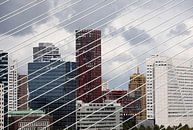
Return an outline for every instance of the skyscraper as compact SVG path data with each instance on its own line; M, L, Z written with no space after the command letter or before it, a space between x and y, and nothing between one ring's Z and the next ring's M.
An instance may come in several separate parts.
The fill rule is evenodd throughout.
M191 61L187 62L187 60L171 58L157 55L156 55L147 59L146 63L147 75L146 80L147 78L147 118L150 120L154 120L155 124L167 126L169 125L173 126L174 125L178 126L181 122L182 125L188 124L191 127L193 127L193 122L189 121L192 120L193 114L193 110L192 112L193 106L193 70L193 66Z
M56 111L51 113L50 115L53 116L53 121L55 121L63 117L76 109L76 101L74 101L62 107L61 106L68 102L73 100L76 97L75 92L71 93L64 97L61 97L68 93L73 91L76 87L76 80L72 78L74 78L76 74L76 72L70 72L72 71L76 68L76 64L74 62L70 62L58 61L54 63L53 64L54 60L49 62L39 62L29 63L28 66L28 72L29 76L28 77L29 82L28 83L30 95L29 96L29 100L34 100L29 103L30 108L34 109L35 110L39 108L43 107L43 111L47 113L56 109L58 109ZM65 118L62 119L53 125L53 129L56 130L60 130L72 124L76 121L75 113L74 113ZM55 100L58 99L57 101L48 105L47 104ZM43 74L42 75L36 78L35 77L39 75L41 74ZM49 92L48 91L52 89L54 88L56 88L55 89ZM71 128L75 130L75 126ZM46 66L49 66L43 69L42 68ZM64 84L67 80L69 82ZM35 92L31 92L35 90L38 90ZM36 71L40 69L42 70L38 71ZM41 96L39 97L37 99L37 96ZM49 69L49 72L45 72L48 71ZM68 74L65 76L63 75ZM45 94L43 93L48 92Z
M17 82L18 78L17 80L18 75L17 70L17 62L15 60L11 60L9 57L9 70L8 81L9 79L8 85L9 83L8 88L8 111L16 111L17 109L17 89L18 85Z
M4 113L7 113L8 111L8 92L7 94L8 88L8 68L9 70L8 65L8 53L4 52L5 51L0 50L0 83L1 83L3 87L4 97L3 96L4 100L4 105L7 107L4 107ZM8 121L7 115L8 114L4 115L4 124L6 127L7 123L7 119Z
M39 46L37 47L33 47L33 62L46 62L51 60L52 59L59 59L60 57L59 50L60 49L56 47L51 43L39 43Z
M3 130L4 126L4 97L3 84L0 84L0 130Z
M139 70L139 66L137 69L137 72L131 75L130 80L130 82L128 86L129 86L128 89L129 93L130 92L133 90L135 91L132 94L136 99L141 98L139 97L143 96L139 101L140 111L144 110L145 108L146 110L146 96L144 96L146 93L146 87L145 82L146 84L146 78L144 74L140 74ZM141 112L143 113L138 114L136 118L138 120L136 121L141 121L146 119L146 111Z
M77 71L78 76L79 74L78 81L78 87L77 96L80 96L84 94L90 90L96 88L96 89L81 97L79 99L86 103L90 102L102 95L101 84L102 83L101 76L101 31L99 30L84 30L78 31L77 29L76 34L76 58L78 70ZM102 97L101 99L100 99L94 102L102 102Z
M28 102L27 104L28 98L28 85L27 80L28 82L27 77L27 75L18 75L18 94L17 92L18 100L18 110L27 110L28 108Z

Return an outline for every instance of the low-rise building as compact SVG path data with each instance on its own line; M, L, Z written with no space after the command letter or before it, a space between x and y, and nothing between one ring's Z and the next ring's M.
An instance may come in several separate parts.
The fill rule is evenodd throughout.
M12 124L9 126L9 130L39 130L43 128L48 126L48 125L52 123L52 117L48 115L46 115L43 111L37 110L27 110L23 111L13 111L9 112L9 116L8 114L9 120L9 124ZM51 126L45 129L46 130L51 130ZM37 119L39 118L41 117L41 119ZM25 125L30 124L27 126ZM25 116L27 117L24 117ZM35 121L36 120L38 121Z
M123 115L124 119L128 119L126 118L134 115L140 111L141 110L140 107L140 100L135 100L137 99L133 96L130 96L134 93L129 94L127 90L111 90L113 91L108 90L107 91L103 91L103 100L117 100L117 103L120 103L123 108Z
M120 103L114 103L109 105L110 101L111 102L113 101L108 100L103 103L83 103L82 101L78 100L77 103L77 109L79 109L77 112L77 130L82 130L87 128L90 126L89 130L109 130L114 127L117 126L114 130L122 130L122 113L123 111ZM105 119L101 121L99 120L103 119L104 117ZM98 121L100 121L99 123L95 124ZM91 114L93 115L89 116L87 116ZM101 108L103 109L99 110ZM111 116L107 117L109 115ZM101 107L105 107L103 108ZM109 114L113 114L111 115ZM107 118L105 118L106 116ZM98 110L100 111L97 111ZM93 113L94 112L96 113ZM88 118L85 118L86 117ZM86 119L83 119L84 118Z

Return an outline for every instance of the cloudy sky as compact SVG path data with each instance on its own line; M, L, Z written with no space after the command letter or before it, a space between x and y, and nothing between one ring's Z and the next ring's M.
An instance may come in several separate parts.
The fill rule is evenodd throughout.
M192 33L193 19L191 15L193 15L193 0L11 0L1 5L0 3L0 48L10 53L10 56L18 61L19 73L26 73L27 71L26 64L32 60L32 47L37 45L40 42L51 42L60 48L61 53L65 60L75 61L75 56L71 53L75 52L75 30L80 29L98 29L102 30L102 55L104 80L110 80L115 76L121 75L110 82L110 87L117 87L122 83L128 81L130 74L136 71L136 67L139 63L142 71L140 72L145 73L144 60L152 55L157 54L168 56L173 56L184 49L193 47L193 38L191 38L182 43L177 45L171 49L164 51L168 48L189 37L191 37ZM192 56L193 51L191 49L178 56L178 58L187 58ZM127 88L127 84L125 84L120 88ZM0 0L1 3L5 0Z

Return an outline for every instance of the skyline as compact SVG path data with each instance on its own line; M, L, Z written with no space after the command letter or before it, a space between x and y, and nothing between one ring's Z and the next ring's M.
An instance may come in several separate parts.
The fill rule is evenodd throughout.
M161 5L165 4L165 2L157 0L147 3L146 6L140 7L138 7L146 2L147 1L141 0L136 3L126 10L122 11L116 15L113 15L113 17L107 18L102 24L111 21L109 24L100 29L102 30L102 55L110 50L115 48L124 42L128 42L124 46L101 58L103 62L113 57L113 55L124 51L129 48L133 46L138 42L145 40L146 38L150 38L151 40L141 45L135 49L124 52L121 56L113 58L113 61L104 64L102 70L104 74L107 70L111 70L116 67L130 58L135 59L137 54L138 56L140 52L146 51L147 49L164 41L164 40L176 35L177 37L170 41L165 44L169 46L191 35L193 31L186 31L184 30L193 25L192 24L192 17L186 20L168 30L164 33L155 37L151 37L156 33L173 25L183 19L188 18L191 14L192 10L190 10L176 18L170 21L166 24L159 27L153 31L147 32L150 29L163 22L174 15L178 14L183 10L190 7L192 1L190 0L185 1L169 11L154 18L145 23L144 23L139 26L135 27L137 23L142 22L158 13L163 11L172 6L180 2L176 0L170 3L162 9L161 9L154 13L146 16L140 21L134 22L123 28L118 29L131 21L132 21L149 12L149 13ZM55 44L57 40L58 41L67 37L68 36L72 36L67 40L62 42L58 45L61 46L71 41L68 46L62 47L60 48L62 57L71 52L75 52L75 38L74 34L76 29L80 29L87 26L94 21L98 21L107 15L119 10L129 4L126 0L120 0L110 5L105 8L101 9L95 13L79 20L79 22L72 23L72 25L67 26L58 31L54 34L50 36L32 43L20 51L15 52L11 54L13 58L18 59L23 59L33 54L31 48L36 45L40 42L51 42ZM75 20L78 16L75 18L70 18L79 12L83 11L82 6L89 7L96 4L102 1L93 1L85 0L73 6L68 8L60 13L52 16L47 14L50 18L38 24L35 24L31 29L27 29L28 31L21 33L12 37L7 38L0 42L2 43L1 49L5 50L18 44L25 40L42 32L50 27L54 26L66 18L67 18L66 24ZM59 5L63 1L58 1L54 3L48 0L49 1L44 2L39 6L35 7L28 11L17 16L17 15L3 22L0 22L1 34L10 28L14 28L25 21L29 20L31 18L38 16L38 13L35 13L36 11L41 10L40 13L46 13L46 11L50 10L54 7ZM117 75L120 71L124 71L143 60L147 57L157 53L166 48L166 46L161 46L154 51L132 61L125 66L114 72L110 75L103 77L106 80L110 79L111 75ZM14 9L25 4L24 1L19 2L11 0L11 2L3 5L1 10L0 16L2 16ZM168 52L164 52L166 56L171 56L181 50L190 46L192 42L192 38L182 45L179 45L172 49ZM115 87L111 84L117 85L126 80L131 73L135 71L134 69L132 72L129 72L123 76L121 76L119 81L110 83L110 87ZM67 57L65 60L75 61L75 54ZM26 74L27 70L26 66L21 69L20 67L19 71L22 74ZM138 38L130 41L132 37L139 35L140 32L145 34ZM26 19L21 21L20 17L25 14L25 15L29 15L32 17L25 17ZM115 35L123 31L127 32L117 37ZM180 57L186 57L189 53L189 55L193 53L187 52ZM120 18L119 18L122 14L129 10L128 14ZM31 58L19 64L23 64L28 62L32 60L32 56ZM114 37L115 38L109 42L104 42ZM55 26L53 30L59 29L59 26ZM116 31L110 35L106 37L111 31ZM76 1L71 1L66 5L69 5ZM145 72L144 67L141 67L141 71ZM106 4L111 1L108 0L102 4ZM89 28L94 28L100 26L96 25ZM86 15L88 11L82 14L81 16ZM96 10L96 8L92 8L90 11ZM100 3L97 7L101 7ZM7 6L12 7L8 9ZM30 13L34 13L32 16ZM140 9L136 10L137 7Z
M99 129L112 130L130 130L134 127L139 130L151 129L168 130L170 126L177 130L184 125L185 130L193 129L193 123L191 122L193 115L193 47L193 0L170 0L166 1L160 0L82 0L22 0L18 1L12 0L3 0L0 5L0 70L2 75L0 78L0 87L2 87L0 102L1 120L0 127L4 125L4 130L11 129L18 130L28 126L32 129L37 129L48 128L56 130L95 130ZM42 126L37 125L43 121ZM6 55L5 59L2 55ZM28 114L36 114L31 116Z

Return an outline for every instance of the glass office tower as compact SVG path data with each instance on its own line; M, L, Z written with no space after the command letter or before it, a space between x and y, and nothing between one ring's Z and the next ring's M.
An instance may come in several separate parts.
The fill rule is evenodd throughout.
M50 115L53 116L53 122L63 117L71 112L75 110L75 101L74 101L63 107L60 107L63 105L67 102L71 101L76 98L75 92L72 93L64 97L65 94L70 92L75 89L76 89L76 81L77 80L73 79L76 75L76 71L72 71L76 68L76 64L73 62L68 62L64 63L64 61L58 61L56 62L51 65L49 64L56 61L51 61L49 62L39 62L29 63L28 66L28 70L29 90L30 94L29 98L30 100L34 99L34 100L29 103L30 108L35 109L33 110L40 108L45 105L59 98L61 98L60 99L53 103L42 108L44 109L41 109L47 113L53 110L57 109L56 111L51 113ZM60 130L72 124L76 121L75 114L76 113L74 113L69 116L59 121L53 125L53 129L56 130ZM55 89L50 92L48 92L50 90L54 88L56 87L56 89ZM43 69L42 68L46 66L48 65L49 66ZM31 92L35 90L38 89L36 92ZM71 129L75 129L75 126L71 128ZM36 71L40 69L42 70L38 71ZM39 98L35 99L37 96ZM39 97L38 96L40 95L43 95ZM47 92L46 94L43 93ZM60 97L64 96L63 98Z

